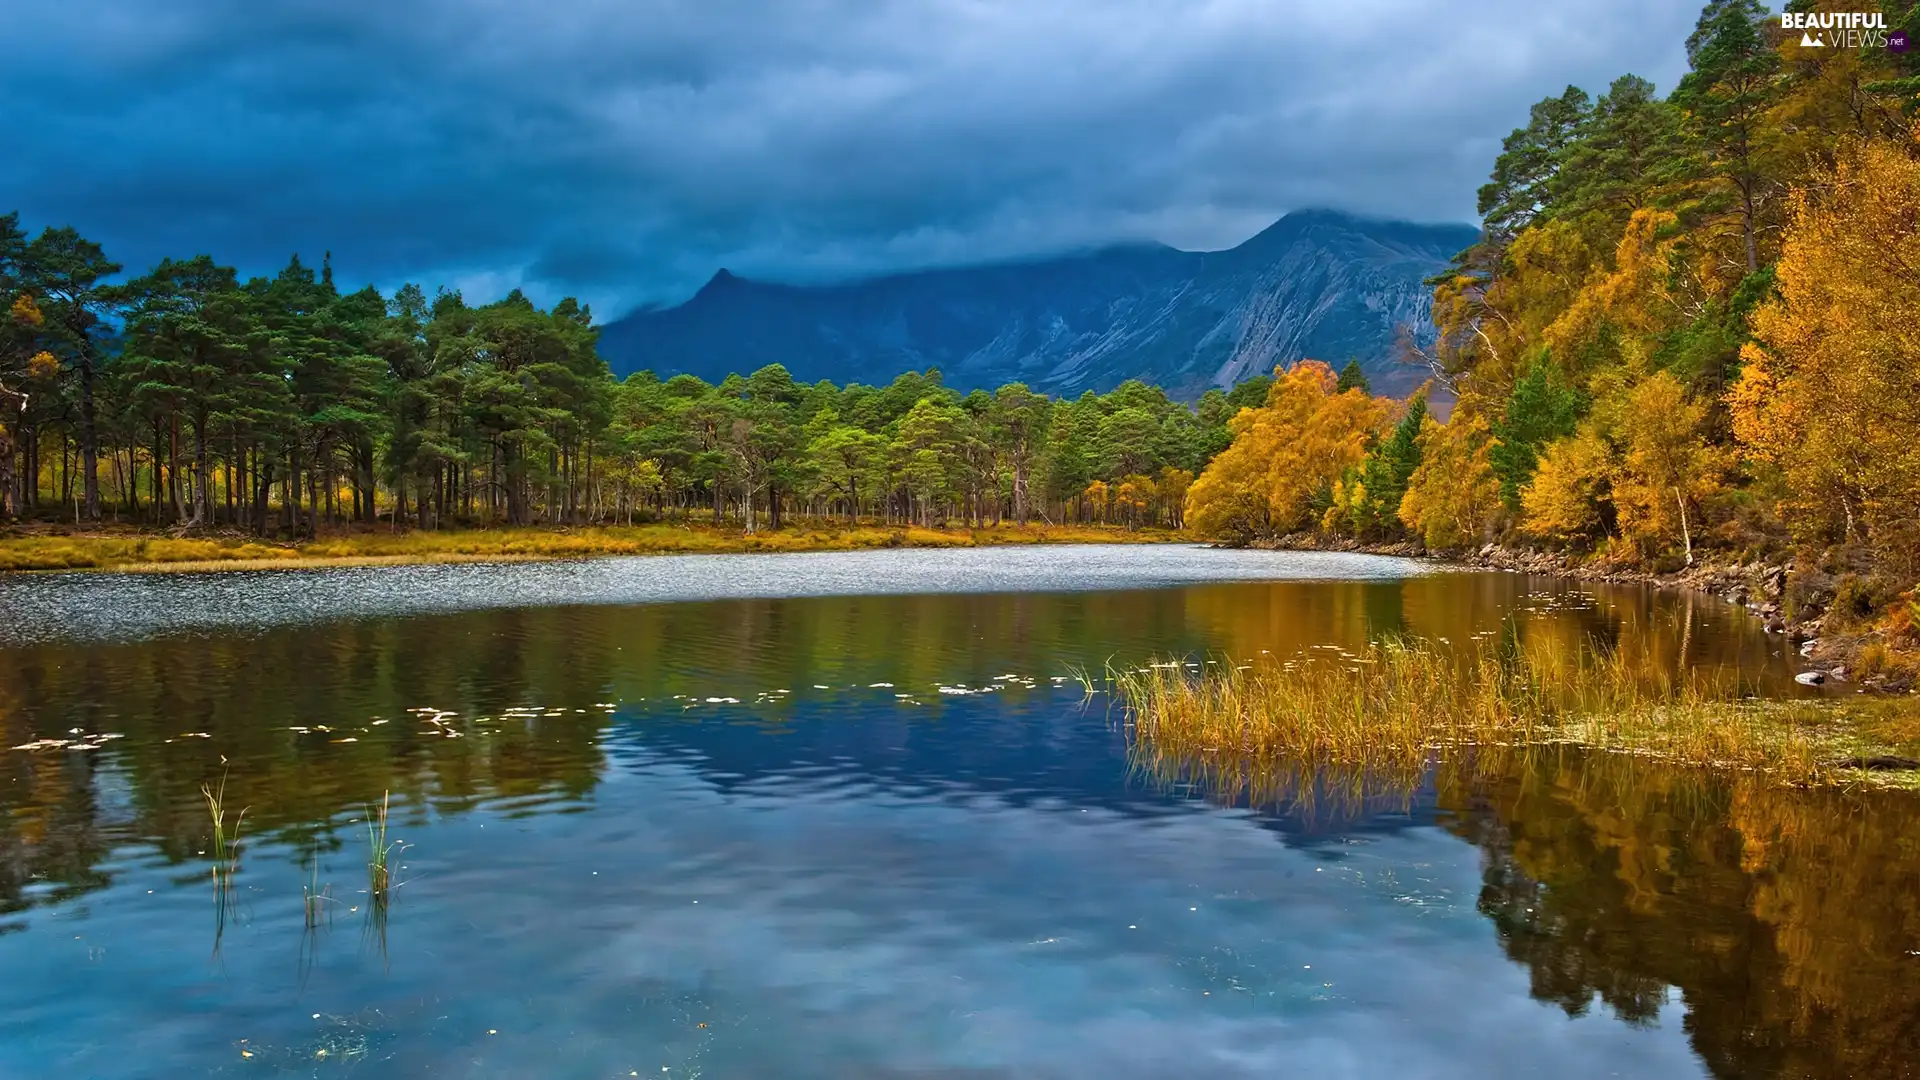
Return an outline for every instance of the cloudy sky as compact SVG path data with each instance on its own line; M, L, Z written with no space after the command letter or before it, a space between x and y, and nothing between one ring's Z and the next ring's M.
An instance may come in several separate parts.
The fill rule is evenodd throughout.
M251 273L330 248L343 282L451 284L482 300L518 284L540 299L579 294L606 316L644 302L677 302L721 265L748 276L823 281L896 268L976 262L1144 238L1193 249L1233 246L1291 208L1326 206L1419 220L1466 220L1502 135L1524 120L1527 105L1573 82L1596 92L1628 70L1669 88L1684 69L1682 42L1699 10L1689 0L1018 0L59 0L13 7L0 72L0 211L19 208L29 227L73 223L132 268L204 250Z

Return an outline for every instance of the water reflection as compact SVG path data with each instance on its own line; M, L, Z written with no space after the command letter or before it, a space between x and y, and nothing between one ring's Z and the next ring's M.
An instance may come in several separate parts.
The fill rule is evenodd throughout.
M1689 1008L1688 1029L1696 1049L1721 1076L1905 1076L1920 1064L1920 910L1912 903L1920 877L1920 802L1905 794L1863 799L1832 791L1798 792L1647 768L1616 758L1444 788L1440 797L1455 830L1486 852L1480 910L1495 923L1503 948L1532 972L1534 994L1575 1014L1599 1002L1624 1020L1643 1021L1656 1013L1668 986L1677 988Z
M1473 966L1494 947L1462 928L1412 943L1409 919L1444 917L1457 862L1467 911L1542 1003L1610 1026L1674 1024L1717 1076L1909 1076L1920 1038L1920 806L1906 797L1785 792L1607 758L1568 756L1402 777L1185 775L1142 773L1099 702L1083 712L1066 668L1170 653L1255 656L1402 632L1463 641L1490 634L1548 654L1596 636L1654 673L1709 669L1784 691L1790 660L1741 612L1677 597L1476 573L1391 580L1201 584L1117 592L760 598L671 605L531 607L382 617L125 641L48 642L0 650L0 729L10 750L0 750L0 926L51 950L48 920L81 918L96 900L125 940L166 940L162 898L130 906L124 894L207 887L209 814L199 788L227 774L226 804L246 808L246 849L221 958L235 987L257 986L255 939L289 929L290 1000L348 985L379 1014L334 1004L309 1037L257 1037L247 1051L297 1069L318 1051L428 1070L461 1046L434 1024L464 1011L436 996L456 984L508 999L526 973L593 1022L641 1025L678 1076L725 1064L740 1045L800 1037L848 1074L898 1075L877 1034L797 1035L774 1017L818 1015L828 990L878 1030L919 1031L929 1045L970 1046L996 1029L1033 1053L1011 1064L975 1053L972 1067L1028 1076L1084 1072L1068 1038L1105 1039L1099 1009L1159 1018L1156 1039L1185 1024L1253 1040L1251 1004L1223 1014L1211 993L1289 1003L1337 1026L1380 1009L1418 1009L1408 993L1477 998L1428 978L1468 969L1490 995L1500 976ZM366 807L392 792L394 837L414 843L391 929L365 911ZM1356 910L1375 920L1380 942L1351 945L1339 992L1300 977L1305 938L1352 933ZM1123 911L1187 912L1189 895L1218 902L1209 937L1130 938ZM102 985L68 992L76 1030L128 1005ZM1168 1041L1113 1061L1116 1077L1181 1066ZM1605 1038L1593 1071L1652 1061L1657 1046ZM1321 866L1337 866L1365 901L1302 890ZM994 1009L1051 978L1032 1023ZM336 901L316 927L300 909L308 878ZM1478 1034L1520 1063L1532 1028ZM478 1048L498 1076L550 1059ZM729 904L725 945L693 910ZM1464 1067L1469 1048L1439 1040L1423 1047ZM935 1023L907 1004L974 1016ZM435 968L457 953L461 976L444 985ZM586 1045L577 1073L614 1060ZM1396 967L1405 986L1367 981Z
M1753 777L1720 775L1565 747L1462 756L1418 776L1385 776L1338 769L1216 767L1145 761L1138 766L1152 780L1227 805L1244 805L1305 822L1415 814L1476 845L1482 853L1482 884L1475 908L1493 924L1502 952L1528 972L1531 996L1577 1018L1598 1009L1632 1026L1656 1025L1677 1001L1685 1007L1688 1038L1714 1075L1725 1077L1896 1077L1920 1075L1920 915L1912 902L1920 882L1920 795L1784 789Z
M62 741L91 749L0 750L0 911L22 909L30 895L57 901L107 883L97 867L117 843L151 842L172 862L195 857L207 840L199 787L229 773L234 806L248 806L253 831L307 835L392 791L420 820L494 800L526 810L587 801L606 766L601 742L612 702L663 724L717 714L769 731L790 730L796 711L825 702L910 703L819 736L862 763L888 762L961 697L938 688L1021 695L1062 678L1069 665L1135 660L1154 653L1255 655L1405 632L1463 640L1508 629L1530 648L1553 650L1599 635L1661 673L1687 660L1778 688L1791 685L1783 647L1729 607L1696 613L1691 599L1490 574L1447 574L1396 581L1234 583L1116 592L791 598L667 605L542 607L379 619L123 642L54 643L0 650L0 732L7 747ZM1057 732L1017 746L998 739L941 748L941 759L905 762L921 775L1064 773ZM802 748L748 737L728 753L727 773L785 767ZM1041 787L1073 780L1030 776Z

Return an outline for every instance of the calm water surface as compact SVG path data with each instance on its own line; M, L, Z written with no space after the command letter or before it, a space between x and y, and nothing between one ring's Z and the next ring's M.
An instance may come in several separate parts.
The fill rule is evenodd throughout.
M1550 650L1598 637L1651 672L1703 670L1792 693L1790 656L1741 611L1695 598L1351 556L1107 547L693 558L192 576L81 575L0 580L0 1077L1073 1077L1920 1076L1920 808L1909 798L1782 792L1609 758L1550 761L1522 775L1472 775L1444 764L1413 794L1369 791L1358 777L1323 777L1307 798L1249 806L1238 792L1196 789L1136 767L1106 699L1085 700L1069 671L1166 655L1248 658L1408 633ZM392 791L399 887L384 921L368 918L366 805ZM246 807L240 868L223 905L212 883L205 785L225 779L229 813ZM331 889L319 928L305 926L302 883Z

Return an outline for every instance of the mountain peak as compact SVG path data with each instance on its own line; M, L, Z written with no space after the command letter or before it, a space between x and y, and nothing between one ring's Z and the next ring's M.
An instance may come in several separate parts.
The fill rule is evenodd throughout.
M696 297L703 296L739 283L743 280L730 272L727 268L722 267L696 292Z
M1396 336L1406 327L1423 338L1432 335L1429 293L1422 283L1477 235L1470 226L1414 225L1322 208L1301 208L1229 252L1182 252L1153 243L1122 244L1047 258L891 274L836 284L782 285L743 279L722 268L686 304L630 315L604 328L601 350L617 374L647 368L664 376L685 371L713 381L779 361L798 379L885 384L901 371L937 366L955 388L990 388L1010 381L1069 396L1139 377L1187 398L1306 357L1337 362L1359 357L1375 386L1398 394L1417 386L1419 372L1394 361Z
M1271 258L1310 235L1351 249L1356 244L1377 250L1426 253L1436 247L1457 251L1471 244L1478 237L1478 229L1464 224L1422 224L1364 215L1328 208L1304 208L1289 212L1233 250L1244 257Z

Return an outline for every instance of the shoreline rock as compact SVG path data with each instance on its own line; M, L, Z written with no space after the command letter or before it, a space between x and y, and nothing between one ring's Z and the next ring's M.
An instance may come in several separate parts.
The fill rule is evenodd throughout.
M1538 548L1516 548L1490 543L1476 549L1430 550L1415 541L1371 542L1306 533L1297 533L1253 545L1264 549L1343 551L1404 557L1465 567L1564 577L1613 584L1636 584L1698 592L1744 608L1762 620L1766 632L1786 636L1809 667L1807 673L1818 672L1822 682L1847 682L1847 672L1855 666L1852 654L1856 644L1822 637L1826 610L1800 609L1789 619L1786 598L1788 582L1795 569L1793 560L1736 562L1705 555L1694 566L1666 573L1632 565L1581 560L1567 553ZM1862 685L1899 691L1905 688L1865 680Z

